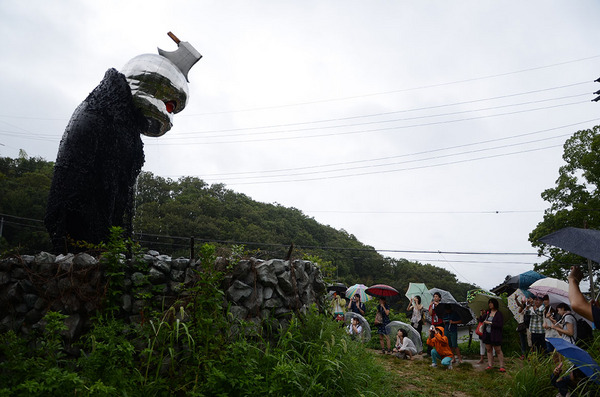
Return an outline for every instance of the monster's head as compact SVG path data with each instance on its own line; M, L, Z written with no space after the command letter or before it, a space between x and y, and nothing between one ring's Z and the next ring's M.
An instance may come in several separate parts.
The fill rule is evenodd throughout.
M148 127L143 133L148 136L157 137L164 135L171 128L173 115L180 112L185 108L189 95L187 74L190 69L202 56L193 46L186 42L182 42L169 32L169 36L178 44L178 50L169 53L158 48L159 55L153 54L145 54L134 57L120 71L125 75L132 92L134 103L142 111L148 122Z

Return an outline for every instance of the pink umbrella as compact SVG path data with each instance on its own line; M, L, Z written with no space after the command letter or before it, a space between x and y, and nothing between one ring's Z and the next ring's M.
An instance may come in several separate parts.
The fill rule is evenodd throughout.
M539 295L553 294L561 296L568 297L568 292L569 288L567 282L553 278L548 277L536 281L529 286L528 290L534 294Z

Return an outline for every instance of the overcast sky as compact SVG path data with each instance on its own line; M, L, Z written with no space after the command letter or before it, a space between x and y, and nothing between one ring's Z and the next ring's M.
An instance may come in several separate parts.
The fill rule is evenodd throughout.
M161 138L145 138L145 170L164 177L195 176L245 194L258 201L297 208L323 224L347 231L385 255L439 265L456 274L458 279L489 289L501 283L505 277L532 269L539 257L513 253L536 253L527 239L548 206L540 197L542 191L555 185L565 140L576 131L600 124L600 103L590 102L600 84L592 82L600 76L600 50L598 46L600 5L597 1L560 2L556 1L296 1L0 1L0 91L0 156L17 157L20 149L53 162L65 127L74 109L101 80L107 68L121 68L131 57L161 48L172 52L176 46L166 33L170 31L191 44L204 56L189 73L190 100L185 111L175 116L174 128Z

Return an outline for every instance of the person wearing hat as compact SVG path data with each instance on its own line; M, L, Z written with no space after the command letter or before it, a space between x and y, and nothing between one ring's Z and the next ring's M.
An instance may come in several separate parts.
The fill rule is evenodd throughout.
M529 309L529 313L531 317L529 328L531 334L532 348L536 350L540 353L545 353L546 351L545 333L543 325L544 319L544 311L545 307L543 304L543 297L538 295L534 299L534 305Z
M429 332L429 336L426 344L432 348L431 353L432 367L437 367L437 360L441 361L441 364L451 370L452 368L452 361L454 354L449 345L448 338L444 334L444 328L441 326L437 326L431 325Z

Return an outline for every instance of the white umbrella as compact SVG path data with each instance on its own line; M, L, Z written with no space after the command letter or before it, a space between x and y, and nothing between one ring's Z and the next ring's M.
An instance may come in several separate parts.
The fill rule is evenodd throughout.
M509 296L507 300L509 309L513 314L518 323L522 323L524 320L524 310L519 314L519 307L515 301L515 296L519 302L526 300L528 296L527 292L521 289L517 289L516 291Z
M420 333L413 327L409 324L399 321L392 321L386 325L386 329L388 333L392 339L392 343L395 343L395 337L399 329L403 328L408 332L408 336L414 343L418 353L423 352L423 344Z
M351 319L355 317L359 319L359 324L362 328L361 336L361 340L365 342L369 341L371 337L371 330L370 326L368 322L364 317L359 314L352 312L346 312L344 315L344 320L347 327L351 323Z
M441 299L440 303L457 303L456 299L454 298L450 292L437 288L433 288L429 290L432 296L437 292L441 295Z
M534 294L539 295L554 294L566 297L568 298L569 285L565 281L554 278L548 277L536 281L529 286L528 290Z
M564 303L571 307L570 301L568 297L563 296L552 293L548 293L549 299L549 304L554 307L556 308L556 306L560 303ZM576 319L582 319L586 321L590 326L592 325L592 321L591 321L577 313L573 310L571 310L571 314L573 314Z
M554 307L560 303L565 303L570 306L569 294L568 293L569 287L567 282L557 279L548 277L548 278L541 279L535 282L529 287L529 291L538 295L548 295L550 305ZM572 312L577 319L585 319L591 326L592 322L581 316L579 314L572 310Z

